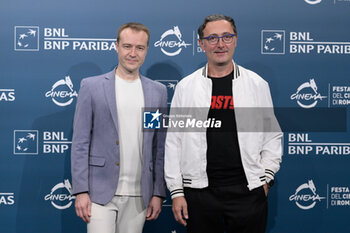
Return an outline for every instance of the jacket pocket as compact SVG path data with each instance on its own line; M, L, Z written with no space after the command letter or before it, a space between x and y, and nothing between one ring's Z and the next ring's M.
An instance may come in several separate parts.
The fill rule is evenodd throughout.
M89 163L89 165L96 166L101 166L101 167L105 165L105 160L106 162L105 158L101 157L90 156Z

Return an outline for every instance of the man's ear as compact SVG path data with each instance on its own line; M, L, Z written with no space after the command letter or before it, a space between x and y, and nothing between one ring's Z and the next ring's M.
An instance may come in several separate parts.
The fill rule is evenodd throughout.
M198 39L198 42L203 52L205 51L205 47L203 41L204 40Z
M119 46L118 42L115 42L116 50L117 54L118 52L119 47L117 46Z

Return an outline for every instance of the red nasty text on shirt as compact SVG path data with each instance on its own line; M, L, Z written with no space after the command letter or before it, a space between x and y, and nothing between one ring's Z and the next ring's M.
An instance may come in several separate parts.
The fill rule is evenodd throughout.
M233 101L233 97L231 96L217 95L219 96L212 96L211 103L211 109L234 109Z

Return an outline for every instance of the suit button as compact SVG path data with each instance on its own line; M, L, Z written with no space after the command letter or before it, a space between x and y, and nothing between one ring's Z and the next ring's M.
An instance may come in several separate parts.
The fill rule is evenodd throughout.
M118 166L121 164L118 162L115 163L117 167Z
M116 143L116 145L119 145L119 140L117 140Z

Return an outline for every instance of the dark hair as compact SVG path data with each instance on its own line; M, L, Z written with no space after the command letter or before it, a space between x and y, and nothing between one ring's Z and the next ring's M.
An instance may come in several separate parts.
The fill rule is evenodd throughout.
M140 23L135 22L132 22L124 24L123 25L119 27L117 34L117 43L119 43L120 39L120 35L123 30L127 28L129 28L136 31L144 31L147 35L148 36L147 41L147 46L149 45L150 33L149 29L144 25Z
M224 20L225 20L231 23L234 33L238 34L237 33L237 32L234 20L231 17L223 15L213 14L215 15L210 15L206 17L205 18L202 24L199 26L198 31L199 38L202 39L204 35L203 36L203 32L207 24L207 23L215 21Z

